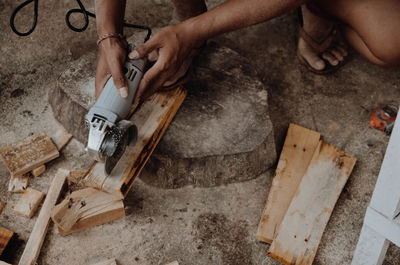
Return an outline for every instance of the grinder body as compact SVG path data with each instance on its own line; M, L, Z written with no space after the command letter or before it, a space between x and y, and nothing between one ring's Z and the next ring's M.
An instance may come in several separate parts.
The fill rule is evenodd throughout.
M137 134L137 129L135 125L129 121L125 120L128 115L141 80L146 66L146 59L130 60L128 58L123 67L123 71L128 84L128 95L125 99L119 95L112 78L109 79L95 104L91 108L86 116L86 121L89 125L89 136L86 150L98 161L107 163L107 159L115 160L115 155L121 156L121 150L116 149L126 148L120 145L130 142L122 139L129 130L130 134ZM106 165L106 171L110 171L107 167ZM128 136L132 139L132 135Z

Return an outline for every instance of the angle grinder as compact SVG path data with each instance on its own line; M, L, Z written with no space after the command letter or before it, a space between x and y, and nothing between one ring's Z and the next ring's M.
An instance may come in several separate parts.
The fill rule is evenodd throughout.
M105 163L105 173L109 175L123 154L128 144L136 142L137 136L137 128L133 122L127 120L130 109L133 104L134 97L141 81L146 66L147 60L143 59L132 60L128 59L123 66L123 71L128 84L128 97L122 98L118 93L112 78L109 79L95 104L91 108L85 118L89 128L89 132L88 143L86 149L97 161Z

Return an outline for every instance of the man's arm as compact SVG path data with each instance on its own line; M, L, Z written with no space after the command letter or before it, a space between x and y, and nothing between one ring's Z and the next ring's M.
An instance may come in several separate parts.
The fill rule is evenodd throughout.
M269 20L282 14L298 6L306 0L230 0L201 15L191 18L181 23L163 28L163 29L146 43L138 48L128 56L133 59L142 57L147 55L154 50L158 50L159 58L152 68L149 69L143 77L137 93L136 98L151 94L158 90L166 81L177 73L179 67L192 51L192 49L197 47L206 40L220 34L252 25Z
M126 49L127 45L126 41L119 38L113 38L107 38L101 41L99 45L98 58L96 70L95 93L96 99L99 96L111 74L115 85L121 97L127 97L128 90L128 86L122 70L122 66L126 58ZM97 33L99 37L109 34L123 34L123 24L126 0L95 0Z

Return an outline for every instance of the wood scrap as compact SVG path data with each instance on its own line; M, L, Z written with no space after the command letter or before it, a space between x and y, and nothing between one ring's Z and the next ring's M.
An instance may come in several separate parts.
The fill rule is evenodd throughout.
M186 91L181 87L170 91L160 92L155 94L148 100L141 105L132 116L130 120L134 122L138 128L138 138L136 144L127 146L124 156L121 158L111 174L107 176L104 172L104 164L95 162L84 180L85 185L97 188L124 198L132 186L135 179L140 173L171 121L186 96Z
M69 133L64 129L59 129L55 134L51 136L51 138L54 143L59 151L65 147L69 142L72 138L72 135Z
M85 186L83 182L84 177L86 176L90 169L89 167L89 169L85 169L81 170L71 171L68 177L67 176L68 190L71 192L81 189L85 188Z
M124 206L120 198L108 193L92 188L87 188L73 192L68 196L59 204L52 209L51 217L53 221L59 228L60 234L66 235L66 234L91 227L97 225L125 216Z
M267 254L284 264L311 265L313 261L324 230L339 196L354 166L356 159L350 155L326 143L321 141L315 151L307 170L298 187L290 205L284 217L276 236Z
M44 133L39 133L26 138L0 149L0 156L8 169L13 176L22 175L58 157L59 153L56 147L48 136Z
M117 263L115 259L113 258L114 259L110 259L105 261L99 262L95 264L92 265L117 265Z
M14 210L17 214L31 218L40 204L44 196L44 194L40 191L33 189L29 188L27 189L26 189L23 195L18 202L14 208Z
M291 202L297 188L307 169L315 150L319 143L320 133L310 130L294 124L290 124L284 144L273 180L264 211L261 218L256 236L258 240L271 243L275 236L281 222Z
M44 165L42 165L38 167L31 171L31 173L33 177L37 177L44 173L46 169L46 166Z
M27 188L29 184L29 173L27 173L27 174L11 176L10 179L8 187L8 191L10 192L17 193L23 193Z
M8 244L12 237L14 233L14 232L5 228L0 226L0 256Z
M29 238L21 258L18 265L34 265L37 259L42 245L47 232L48 227L50 220L50 216L51 210L54 206L57 201L63 187L65 183L67 175L69 174L69 171L64 169L59 169L53 179L38 217Z

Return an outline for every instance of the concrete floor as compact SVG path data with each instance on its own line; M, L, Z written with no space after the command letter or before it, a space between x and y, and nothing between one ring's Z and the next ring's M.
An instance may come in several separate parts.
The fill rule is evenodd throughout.
M308 72L298 64L295 53L296 41L296 22L294 14L288 14L273 21L219 37L218 41L241 52L253 61L261 79L269 89L270 115L275 127L277 146L281 147L289 121L321 132L324 140L350 153L358 158L356 166L339 199L322 238L314 264L329 265L349 264L361 229L363 217L371 196L388 140L388 136L368 126L369 113L377 104L392 101L400 102L400 79L399 70L382 69L371 64L356 54L351 56L348 64L335 74L327 76L317 76ZM165 264L177 259L181 264L265 265L278 263L267 257L268 245L255 241L256 228L272 181L273 173L272 169L256 179L246 182L211 188L200 188L186 187L174 190L162 190L149 186L138 180L125 201L127 216L120 220L63 238L58 235L54 226L50 226L49 232L38 260L38 264L89 264L115 256L121 265L136 264ZM39 22L36 30L30 37L19 37L13 34L8 25L9 17L15 5L14 1L5 0L0 3L0 111L0 147L33 133L45 130L50 134L61 126L54 121L47 100L47 93L65 67L66 63L95 48L95 25L93 20L85 33L76 33L67 29L64 20L65 11L76 6L73 1L41 1L39 8ZM13 264L19 259L36 218L30 219L14 215L12 208L21 195L6 192L9 174L2 163L0 169L0 200L8 203L0 218L0 224L16 232L18 236L1 258ZM128 2L127 20L155 27L166 25L170 19L172 10L170 3L165 0L141 0ZM79 142L74 140L62 151L62 156L50 164L44 175L31 181L31 187L46 191L57 168L80 169L89 165L90 161ZM391 244L384 265L400 265L400 249ZM32 10L25 10L18 21L30 24ZM134 10L145 10L136 16ZM211 1L210 6L216 5L216 1ZM88 10L92 3L85 3Z

